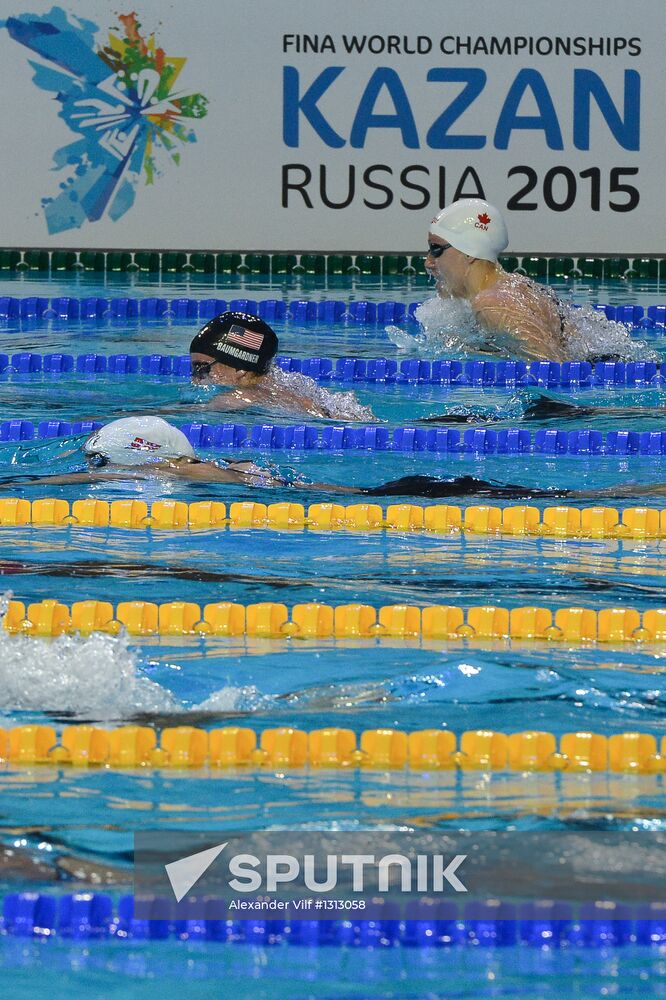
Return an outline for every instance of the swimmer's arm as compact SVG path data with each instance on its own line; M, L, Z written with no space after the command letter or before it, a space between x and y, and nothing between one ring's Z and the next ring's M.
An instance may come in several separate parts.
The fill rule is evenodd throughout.
M224 411L237 411L247 409L255 402L234 392L223 392L218 394L211 399L201 404L196 404L190 408L200 408L205 410Z
M179 477L200 482L211 483L224 483L254 486L258 485L257 481L259 478L261 486L277 486L284 485L283 481L272 476L270 472L262 470L251 472L233 466L222 468L213 462L203 461L180 461L170 462L170 471Z
M212 410L226 412L233 412L243 410L249 407L254 406L265 409L269 407L271 400L252 400L227 393L223 393L198 407L204 410ZM317 404L307 397L295 397L287 400L284 395L281 400L277 398L273 401L276 408L285 407L295 413L320 418L332 418L332 414L324 407ZM369 422L374 422L375 418L367 418ZM345 422L345 418L336 418L341 422Z
M252 472L243 470L238 466L249 463L240 462L231 467L221 468L211 462L190 462L186 463L172 463L176 474L185 478L201 482L218 483L232 483L241 485L269 487L274 486L329 492L352 494L363 493L361 489L348 486L326 483L305 483L295 482L293 486L285 484L284 480L273 476L268 470L257 469Z
M294 486L300 489L314 490L322 492L330 492L344 494L363 494L365 490L360 488L328 483L295 483Z
M16 476L5 479L0 482L0 489L10 488L16 488L15 484L27 485L39 485L56 486L121 479L127 480L128 476L127 471L121 473L102 469L58 475L52 475L40 477L27 475L23 476ZM134 470L132 476L137 475Z
M571 490L568 496L575 499L604 498L628 498L652 496L666 496L666 483L654 483L652 484L621 484L596 490Z
M211 399L204 402L191 402L187 400L179 400L170 405L157 408L150 408L150 415L173 415L184 409L195 411L236 411L245 409L253 405L253 401L238 396L234 393L219 393Z
M631 487L621 487L621 489L632 489L634 493L621 494L623 495L632 496L661 496L666 495L666 483L655 483L641 486L635 484Z

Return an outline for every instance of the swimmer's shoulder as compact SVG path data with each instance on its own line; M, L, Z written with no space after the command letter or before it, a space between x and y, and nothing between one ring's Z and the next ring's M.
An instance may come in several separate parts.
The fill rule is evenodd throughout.
M511 307L512 309L520 308L526 304L528 298L534 289L534 283L524 275L516 274L504 274L498 281L477 293L472 300L472 307L477 311Z
M212 483L231 483L238 482L241 477L240 472L235 472L227 468L225 463L220 463L195 459L181 458L182 459L171 460L165 470L173 475L186 479Z
M471 301L472 308L478 321L490 329L509 329L517 317L521 315L524 307L520 297L516 297L510 288L497 285L483 290L477 293Z
M528 359L563 361L567 360L567 352L562 339L559 314L553 310L551 302L546 310L543 304L543 289L525 276L511 274L486 289L481 290L471 301L477 321L486 329L510 335L517 340L521 356Z

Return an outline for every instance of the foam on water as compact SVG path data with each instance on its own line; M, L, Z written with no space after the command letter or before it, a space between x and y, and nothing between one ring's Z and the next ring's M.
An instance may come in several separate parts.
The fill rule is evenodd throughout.
M627 361L634 360L659 361L660 357L658 353L651 350L644 341L634 339L626 325L608 319L605 314L587 305L577 308L570 305L564 305L563 310L573 332L569 337L568 343L573 356L582 359L599 355L617 355L618 359Z
M5 725L16 725L9 713L24 711L42 713L65 714L102 721L129 719L138 715L159 715L203 711L219 712L256 710L272 698L263 695L254 687L227 686L215 691L201 705L186 705L160 684L147 677L141 664L138 650L132 647L127 632L115 636L96 632L88 637L64 635L54 639L41 639L24 636L11 636L0 629L0 712L6 713ZM0 595L0 617L4 617L11 594Z
M398 349L423 354L434 351L454 353L483 350L486 345L487 333L482 331L476 321L470 303L463 299L442 299L434 295L419 305L415 312L415 317L420 325L420 329L416 334L392 325L384 327L388 338Z
M431 352L488 351L492 341L493 353L501 348L501 335L482 328L478 323L468 300L458 298L444 299L434 296L422 302L414 314L421 327L420 333L413 335L394 327L385 328L389 338L400 350L425 349ZM588 305L578 308L561 301L561 308L568 332L568 346L572 360L582 360L604 355L615 356L621 360L659 360L659 356L642 341L633 338L627 326L608 319L604 314Z
M320 385L313 379L299 372L287 372L277 366L273 366L270 372L269 388L262 397L254 403L252 409L256 408L290 416L322 415L328 418L351 421L373 421L375 418L370 407L362 405L353 391L332 392ZM181 401L197 404L210 404L214 397L221 397L223 403L224 395L220 393L220 385L185 386L181 391Z
M286 372L276 367L272 373L272 378L278 389L273 395L276 410L280 408L279 388L284 388L289 392L304 398L306 410L308 399L317 410L321 410L328 418L355 421L371 421L375 419L370 407L361 404L353 391L331 392L307 376L296 372Z
M488 336L487 331L482 330L476 320L471 305L468 300L456 298L444 299L434 296L422 302L415 312L415 317L422 327L428 347L448 351L460 350L467 351L482 350L486 344Z
M262 694L255 685L238 686L227 686L214 692L202 702L193 707L193 711L207 713L244 712L257 711L268 707L274 703L274 697Z
M100 721L125 720L140 716L159 716L185 714L193 712L214 713L257 711L273 703L274 697L262 694L255 686L225 686L215 691L200 704L185 704L162 685L146 677L137 649L132 648L127 633L116 636L96 633L88 637L62 636L52 640L0 634L0 712L6 714L4 725L17 725L9 714L22 711L49 714L63 714Z
M143 675L139 666L137 652L131 648L127 635L113 636L97 633L87 637L61 636L53 640L43 640L0 633L0 710L7 712L23 711L53 713L70 713L76 716L93 717L99 720L125 718L141 713L151 714L178 711L181 706L168 691Z

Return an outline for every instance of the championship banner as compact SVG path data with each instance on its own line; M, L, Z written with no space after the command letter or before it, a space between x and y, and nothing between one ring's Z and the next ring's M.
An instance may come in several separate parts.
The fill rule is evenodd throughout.
M644 0L632 6L618 0L471 2L405 5L394 0L366 0L361 4L327 0L196 1L193 5L168 5L148 0L125 10L106 0L53 4L32 0L0 0L0 75L3 91L2 245L9 246L383 252L424 250L428 223L441 207L460 197L483 197L506 213L513 253L606 253L636 255L663 254L664 206L662 173L666 152L661 104L664 79L662 50L666 16L663 0Z

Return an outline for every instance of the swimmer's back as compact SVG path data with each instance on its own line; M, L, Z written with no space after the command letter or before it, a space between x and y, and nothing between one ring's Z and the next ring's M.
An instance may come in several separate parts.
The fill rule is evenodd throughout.
M512 274L503 274L496 283L482 290L474 297L472 304L477 320L488 329L501 333L506 342L502 345L509 351L538 360L564 361L568 359L565 340L566 321L558 306L559 300L546 289L522 275Z

